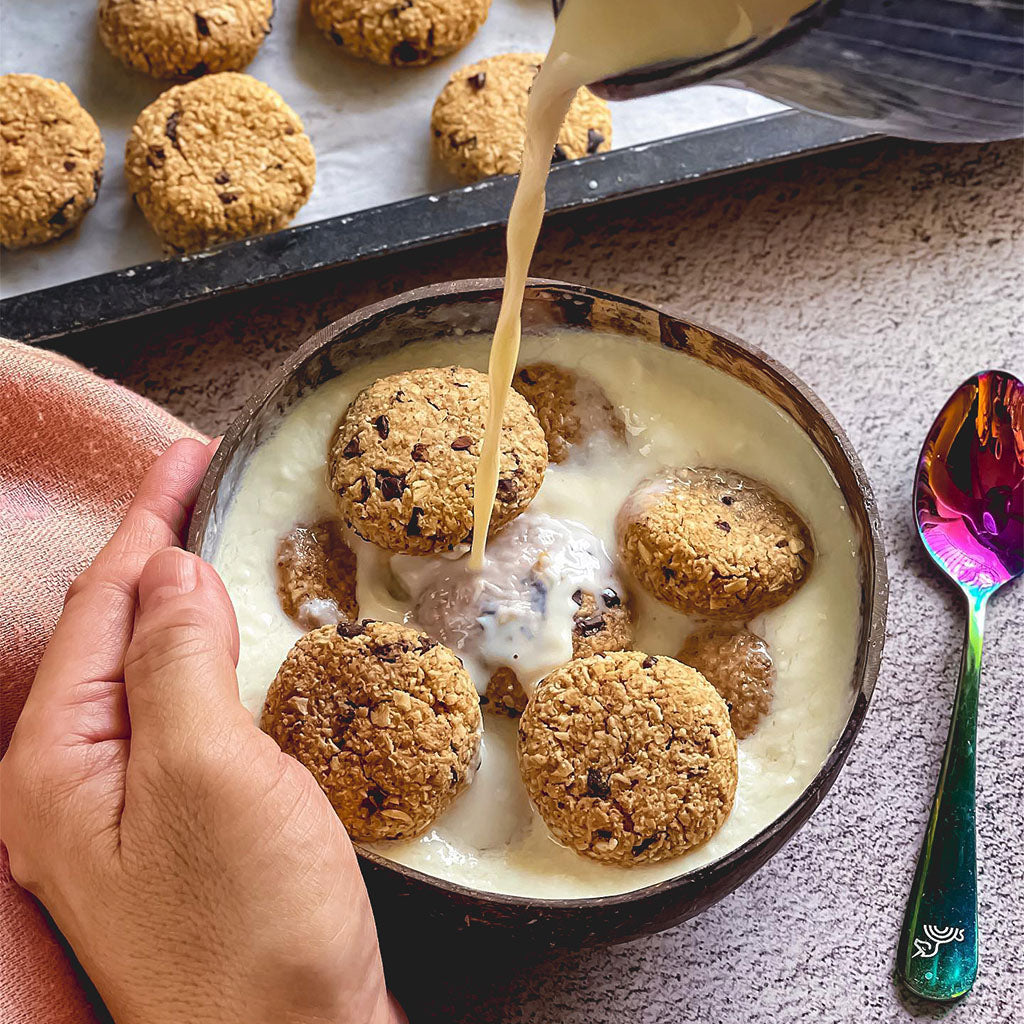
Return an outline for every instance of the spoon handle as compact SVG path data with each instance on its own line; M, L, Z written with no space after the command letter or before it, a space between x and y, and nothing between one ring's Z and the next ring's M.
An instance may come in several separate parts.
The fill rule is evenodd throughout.
M897 975L916 996L939 1001L951 1001L970 991L978 970L978 933L975 820L976 731L984 617L987 593L968 595L968 617L965 645L950 727L933 805L905 915L897 957Z

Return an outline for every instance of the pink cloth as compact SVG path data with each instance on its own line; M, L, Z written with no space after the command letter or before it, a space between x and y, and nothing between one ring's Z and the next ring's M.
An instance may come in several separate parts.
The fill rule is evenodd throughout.
M179 437L199 435L161 409L128 390L101 379L61 356L0 339L0 686L0 753L5 751L43 651L59 615L67 588L113 533L142 475L162 450ZM11 879L6 850L0 845L0 1019L6 1024L76 1024L96 1020L84 991L40 906Z

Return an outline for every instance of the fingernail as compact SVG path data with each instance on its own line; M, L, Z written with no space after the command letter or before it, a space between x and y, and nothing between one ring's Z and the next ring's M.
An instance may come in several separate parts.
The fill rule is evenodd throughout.
M168 548L152 556L143 571L139 585L139 608L144 611L163 602L194 591L199 583L198 560L195 556L177 548Z

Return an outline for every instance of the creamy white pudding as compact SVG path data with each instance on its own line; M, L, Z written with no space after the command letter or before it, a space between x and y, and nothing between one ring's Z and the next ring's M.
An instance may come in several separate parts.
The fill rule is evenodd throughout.
M581 524L591 536L567 560L597 588L612 574L629 581L610 561L615 552L614 517L634 484L665 466L704 465L731 469L765 482L802 515L813 535L817 560L806 582L787 603L752 620L748 627L769 642L777 671L773 704L752 735L739 742L739 782L733 811L711 841L672 860L627 869L594 862L556 844L528 802L515 761L515 721L485 714L482 763L471 785L425 835L413 840L374 844L373 849L393 860L474 889L539 898L581 898L625 892L665 880L720 858L765 828L797 799L816 774L840 735L853 705L852 681L860 623L860 584L855 526L822 455L794 422L754 390L686 355L616 336L566 331L523 338L522 362L548 361L593 376L622 414L628 430L625 447L601 435L576 449L566 462L549 466L540 490L517 529L542 528L553 520ZM334 427L358 391L384 375L419 367L457 364L486 368L490 336L415 344L359 366L303 398L250 460L227 514L213 560L234 602L240 629L239 687L244 704L258 717L269 684L301 630L281 610L276 591L275 556L279 542L297 523L312 523L335 514L334 497L327 483L325 457ZM425 584L406 555L392 568L392 556L355 539L360 616L420 625L414 612L419 598L439 577L433 572ZM637 614L636 649L673 656L696 624L630 585ZM478 688L484 690L491 665L507 659L514 637L480 628L478 658L464 658ZM556 639L528 635L523 651L539 666L566 653ZM561 609L563 596L555 579L552 591Z

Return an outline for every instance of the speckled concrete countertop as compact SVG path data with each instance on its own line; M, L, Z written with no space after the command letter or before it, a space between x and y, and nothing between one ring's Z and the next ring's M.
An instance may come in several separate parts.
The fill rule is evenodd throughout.
M900 1002L890 980L897 934L938 766L960 649L961 617L952 591L933 575L911 529L909 490L922 436L949 391L970 373L994 365L1024 373L1021 145L943 148L887 142L558 219L547 225L533 272L673 305L763 347L802 376L834 411L861 455L881 506L892 586L887 645L881 678L861 737L827 801L785 849L746 884L703 916L652 939L527 965L516 958L484 963L424 936L423 954L387 966L414 1022L542 1022L542 1024L878 1022L937 1016L960 1022L1009 1023L1023 1018L1020 949L1024 902L1024 707L1020 687L1024 606L1020 589L995 600L989 616L978 748L983 966L975 992L951 1010L936 1011ZM208 433L223 429L264 374L313 330L368 302L428 282L502 272L501 238L493 234L421 253L380 261L84 337L64 350L154 399Z

